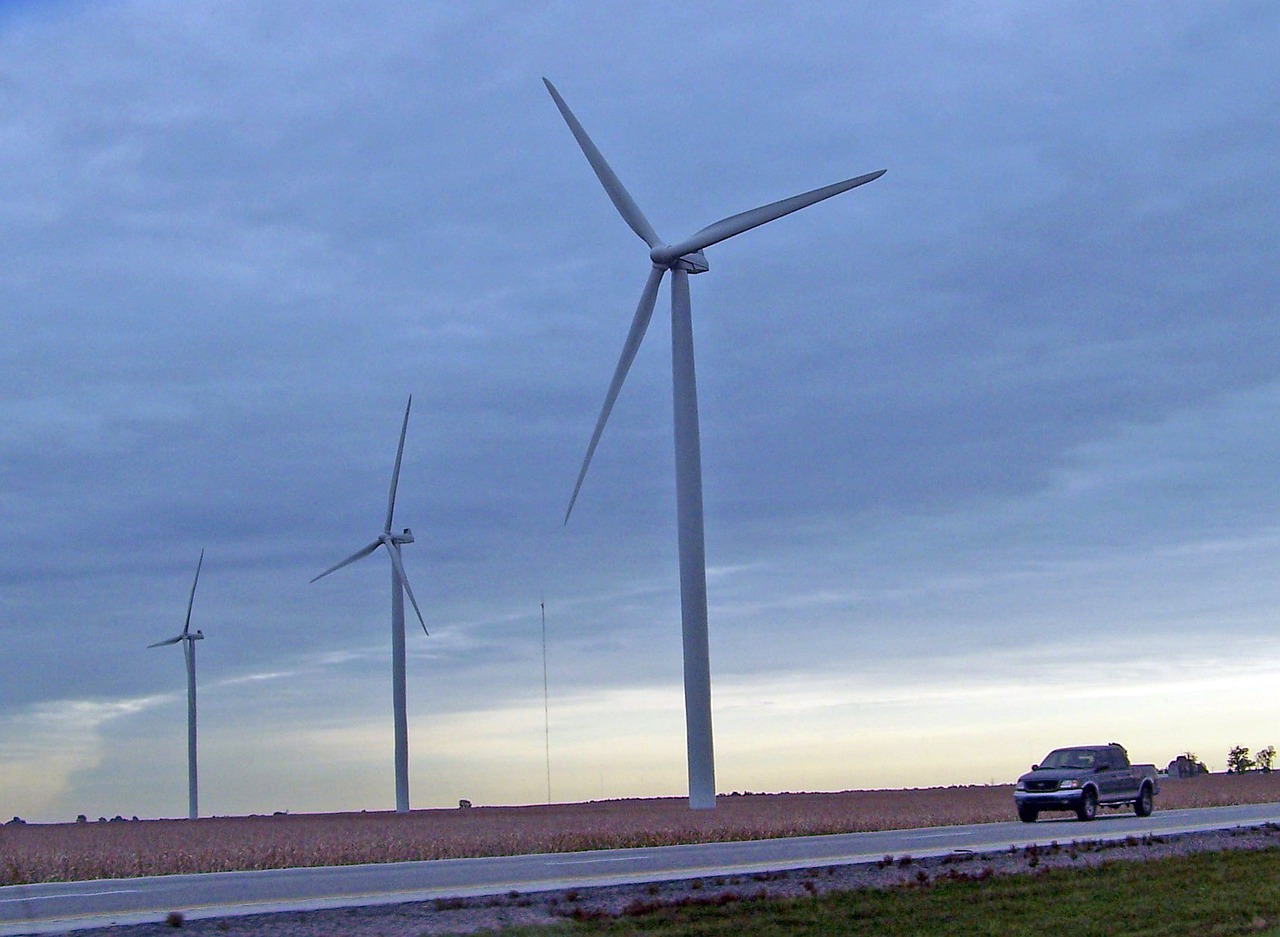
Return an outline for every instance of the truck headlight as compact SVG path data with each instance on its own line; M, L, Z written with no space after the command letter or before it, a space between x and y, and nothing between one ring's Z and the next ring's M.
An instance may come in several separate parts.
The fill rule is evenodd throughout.
M1016 783L1015 790L1022 791L1026 791L1026 785L1025 781L1020 779Z
M1081 782L1077 779L1066 779L1059 782L1059 790L1074 789L1079 788Z

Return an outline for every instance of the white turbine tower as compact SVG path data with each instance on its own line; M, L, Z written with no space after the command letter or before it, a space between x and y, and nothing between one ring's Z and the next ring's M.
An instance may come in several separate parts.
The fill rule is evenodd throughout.
M205 639L202 630L190 633L190 624L194 597L203 559L202 548L191 589L185 623L182 632L173 638L149 645L148 649L182 643L186 665L188 692L188 769L189 791L189 819L194 820L198 817L197 724L196 665L194 641Z
M703 249L763 224L879 178L884 170L863 175L725 218L670 246L657 234L550 81L544 80L551 96L613 204L633 231L648 245L652 265L583 462L564 519L568 521L600 437L653 314L660 282L667 271L671 271L673 399L684 675L690 808L710 809L716 806L712 733L705 561L699 431L688 276L709 270Z
M393 513L412 399L410 395L406 406L391 481L384 527L381 534L370 544L313 578L314 582L341 568L372 554L380 547L386 547L391 566L392 656L396 805L397 813L409 812L408 747L405 676L406 670L406 633L403 595L408 595L425 633L427 629L404 569L400 551L403 544L415 542L411 530L405 527L401 533L392 533Z

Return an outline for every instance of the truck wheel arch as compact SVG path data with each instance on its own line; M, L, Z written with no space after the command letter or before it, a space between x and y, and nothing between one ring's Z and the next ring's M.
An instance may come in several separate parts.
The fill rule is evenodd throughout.
M1137 816L1142 817L1150 816L1154 808L1154 793L1153 786L1150 781L1144 781L1141 786L1138 798L1134 802L1134 811Z
M1095 819L1098 806L1098 792L1096 786L1087 783L1082 792L1080 804L1076 810L1077 818L1081 821L1087 822Z

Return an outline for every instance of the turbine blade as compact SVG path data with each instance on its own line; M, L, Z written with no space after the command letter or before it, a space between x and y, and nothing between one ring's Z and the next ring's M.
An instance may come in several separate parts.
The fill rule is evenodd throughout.
M202 548L198 562L190 594L189 601L184 628L182 634L185 635L189 632L189 628L196 588L198 581L203 559L204 549Z
M697 251L851 189L878 179L887 170L879 170L746 211L718 221L702 229L684 241L652 253L655 263L670 264L683 255Z
M184 634L179 634L173 638L147 645L148 649L171 645L175 644L183 640Z
M567 524L601 435L621 388L646 332L655 307L658 289L666 269L655 266L651 270L645 285L628 334L588 447L565 514L564 523Z
M309 582L313 583L337 570L366 557L375 551L381 544L382 540L376 540L349 557L334 565L315 577Z
M426 625L411 587L398 550L388 544L388 552L405 592L408 596L425 634L429 635Z
M663 243L634 200L625 188L551 82L543 77L544 82L561 114L617 210L632 229L652 250Z
M390 534L392 525L395 501L409 416L412 400L412 395L410 395L407 402L390 486L388 504L383 533Z

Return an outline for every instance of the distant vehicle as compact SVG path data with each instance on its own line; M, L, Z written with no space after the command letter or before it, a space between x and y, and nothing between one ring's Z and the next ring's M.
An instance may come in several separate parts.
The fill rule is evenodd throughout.
M1130 805L1138 817L1150 816L1154 808L1154 796L1160 792L1155 765L1130 765L1126 749L1117 743L1056 749L1017 781L1014 797L1018 815L1023 822L1034 823L1042 811L1074 811L1080 821L1093 821L1100 806L1114 809Z

